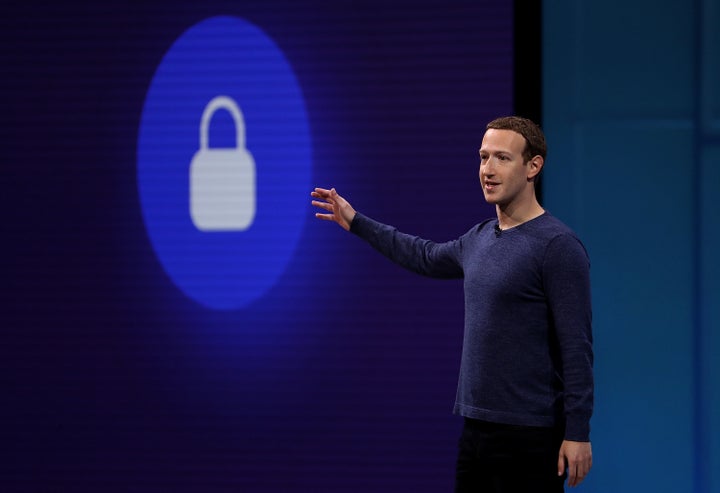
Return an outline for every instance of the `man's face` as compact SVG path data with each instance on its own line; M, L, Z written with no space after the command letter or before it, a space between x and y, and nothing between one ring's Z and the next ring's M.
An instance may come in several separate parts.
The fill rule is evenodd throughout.
M480 163L479 176L485 198L488 203L504 206L513 202L528 186L532 186L528 179L528 173L531 167L524 163L522 154L526 144L524 137L518 133L510 130L488 129L483 138L480 150Z

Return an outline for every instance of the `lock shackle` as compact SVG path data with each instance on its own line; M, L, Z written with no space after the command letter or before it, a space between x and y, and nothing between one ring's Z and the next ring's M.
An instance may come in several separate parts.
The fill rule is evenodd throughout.
M200 149L207 149L209 140L208 135L210 121L215 112L220 109L225 109L230 113L235 123L236 131L236 148L241 149L245 148L245 130L243 114L238 106L233 99L227 96L217 96L208 103L202 115L200 130Z

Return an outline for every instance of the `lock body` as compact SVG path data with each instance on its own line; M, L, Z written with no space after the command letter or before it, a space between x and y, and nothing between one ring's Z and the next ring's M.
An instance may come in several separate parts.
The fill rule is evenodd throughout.
M252 157L245 149L216 149L208 148L198 150L193 157L190 169L190 210L193 223L200 231L244 231L251 225L255 217L256 209L256 178L255 167Z

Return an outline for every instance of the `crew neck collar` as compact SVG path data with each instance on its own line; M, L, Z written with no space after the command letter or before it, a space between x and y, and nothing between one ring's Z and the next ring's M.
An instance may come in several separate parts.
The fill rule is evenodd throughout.
M546 216L551 215L545 209L541 214L519 224L506 228L501 228L500 226L499 219L495 219L495 229L496 233L499 232L503 233L512 231L517 229L523 226L534 222Z

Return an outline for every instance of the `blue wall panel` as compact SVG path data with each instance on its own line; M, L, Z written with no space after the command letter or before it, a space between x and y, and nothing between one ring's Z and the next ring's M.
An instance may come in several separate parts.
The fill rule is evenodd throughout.
M701 351L700 390L704 401L698 417L700 420L698 432L701 444L697 459L704 461L701 469L707 473L708 491L716 492L720 491L720 360L718 356L720 352L720 260L717 255L720 250L720 207L717 190L720 183L720 145L704 150L702 161L701 201L703 226L700 238L701 259L700 300L700 325L706 329L700 334L699 342Z
M702 3L702 16L698 23L699 54L700 98L696 103L701 116L702 130L696 141L701 165L697 179L701 195L698 201L700 229L698 233L699 276L698 325L703 329L698 335L698 349L700 353L698 372L699 394L703 402L697 413L698 457L700 471L706 478L708 491L720 492L720 357L720 260L717 255L720 250L720 203L717 198L720 185L720 34L717 28L720 23L720 2L707 0Z
M705 128L715 130L716 136L720 134L720 33L717 28L720 23L720 2L707 0L702 3L702 18L697 22L700 26L699 35L701 42L700 52L701 60L700 70L702 87L702 102L700 106L703 116Z
M591 255L596 346L597 404L593 422L594 470L582 488L587 491L719 492L720 368L716 355L720 347L718 325L720 300L719 235L720 208L716 204L720 183L719 54L716 32L720 9L715 2L567 2L544 4L543 48L544 70L543 124L550 144L543 190L546 208L572 225L583 239Z
M682 0L672 0L661 2L612 0L608 1L573 2L567 9L575 13L571 30L577 36L570 45L574 52L574 70L577 84L575 105L579 113L596 117L602 115L647 115L657 118L686 115L693 102L693 87L688 82L688 61L692 60L693 46L687 41L693 29L693 3ZM550 37L560 33L569 34L567 27L563 30L547 33ZM548 9L553 9L553 3L548 2Z

